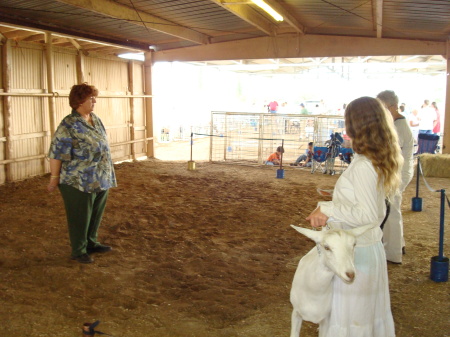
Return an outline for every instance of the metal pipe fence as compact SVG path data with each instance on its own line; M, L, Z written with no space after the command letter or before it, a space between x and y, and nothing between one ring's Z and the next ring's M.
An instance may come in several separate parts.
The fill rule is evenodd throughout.
M284 163L294 162L307 148L309 142L314 142L314 146L325 146L326 141L330 139L330 135L336 132L344 134L344 116L285 114L222 112L212 112L210 130L210 161L217 162L252 164L262 165L270 154L276 151L277 147L284 141L284 150L283 159Z

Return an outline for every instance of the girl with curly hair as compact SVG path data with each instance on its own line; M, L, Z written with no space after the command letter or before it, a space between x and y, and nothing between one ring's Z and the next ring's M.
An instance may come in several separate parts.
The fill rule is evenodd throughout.
M345 123L347 135L351 138L355 155L349 167L345 170L336 183L331 201L319 202L317 208L306 218L313 227L322 227L327 225L332 228L350 229L356 227L372 224L373 228L358 237L355 249L355 261L356 275L353 283L348 284L337 277L333 279L333 295L331 312L321 325L319 333L320 337L334 337L338 336L353 337L395 337L394 323L390 305L386 256L382 241L382 232L380 225L386 215L386 199L392 198L398 191L401 179L400 172L403 162L397 136L391 115L379 100L369 97L362 97L350 102L345 111Z

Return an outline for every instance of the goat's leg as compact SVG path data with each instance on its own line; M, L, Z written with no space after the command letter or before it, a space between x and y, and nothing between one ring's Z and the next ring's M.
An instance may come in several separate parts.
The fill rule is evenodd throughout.
M300 336L300 332L303 319L302 318L295 309L292 311L291 322L291 333L290 337L298 337Z

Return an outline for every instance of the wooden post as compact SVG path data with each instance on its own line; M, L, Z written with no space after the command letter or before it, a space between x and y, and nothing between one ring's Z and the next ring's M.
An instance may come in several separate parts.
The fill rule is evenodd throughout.
M135 112L134 101L135 99L131 97L129 102L130 106L129 131L130 129L130 140L133 141L135 140ZM129 91L132 96L134 95L134 63L131 59L128 63L128 85ZM136 149L135 143L131 143L130 145L131 147L131 151L132 159L136 161L136 154L135 147Z
M76 66L77 80L77 84L81 84L85 82L84 77L84 56L81 50L79 48L76 58Z
M3 107L4 129L4 135L6 139L5 144L5 160L9 160L13 159L12 132L11 109L11 96L3 96ZM5 43L2 46L2 65L3 73L2 71L3 88L5 93L6 93L11 91L11 68L12 70L11 61L11 40L7 39ZM5 169L5 179L7 183L13 181L12 173L11 164L6 164Z
M447 41L447 50L446 57L447 61L446 78L446 94L444 116L444 123L441 133L443 132L442 149L442 154L450 154L450 37Z
M45 32L46 54L47 76L47 81L48 93L54 93L54 66L53 57L52 38L52 34L49 32ZM50 129L51 135L52 137L56 130L55 96L48 97L49 109L49 113Z
M152 97L145 97L146 123L145 121L146 129L146 138L149 139L147 143L147 158L154 158L154 143L153 118L152 101ZM145 52L144 71L145 95L152 95L152 52L148 51L150 52Z

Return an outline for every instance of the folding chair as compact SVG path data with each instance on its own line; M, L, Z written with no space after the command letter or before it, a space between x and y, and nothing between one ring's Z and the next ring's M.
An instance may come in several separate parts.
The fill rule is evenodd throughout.
M438 147L438 144L440 137L439 135L431 134L423 134L423 133L418 135L418 149L416 154L429 153L435 154Z
M311 162L312 162L311 169L311 173L315 173L317 169L320 169L322 173L326 173L326 171L325 164L328 157L328 147L313 147L313 151L314 151Z
M339 158L341 162L341 172L343 172L346 167L350 164L353 156L353 149L351 148L341 148L340 151Z

